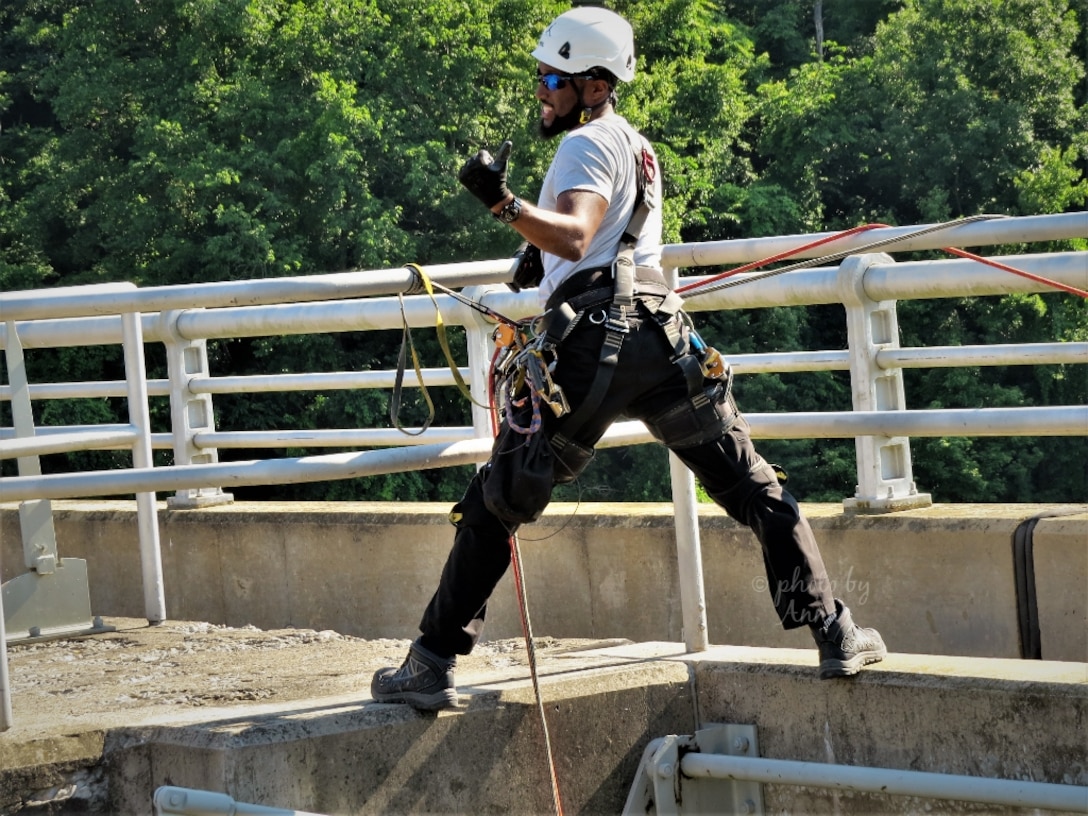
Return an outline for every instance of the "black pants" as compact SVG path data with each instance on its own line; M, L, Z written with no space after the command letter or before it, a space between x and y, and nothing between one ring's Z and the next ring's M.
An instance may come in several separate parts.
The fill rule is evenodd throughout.
M816 623L835 610L829 580L812 531L793 498L779 484L750 441L747 423L739 413L731 428L710 441L683 448L670 447L698 479L711 498L733 518L750 527L761 542L771 599L785 629ZM423 646L440 655L468 654L480 637L489 597L510 564L509 528L483 505L480 473L476 474L451 516L456 527L453 545L436 591L420 622ZM689 384L681 369L672 359L672 350L661 327L655 323L641 300L636 314L629 318L630 325L609 390L596 413L576 433L573 440L592 448L614 421L621 418L648 420L689 398ZM575 409L581 403L595 377L605 326L583 318L559 348L554 377ZM544 410L543 432L550 435L561 429L562 421Z

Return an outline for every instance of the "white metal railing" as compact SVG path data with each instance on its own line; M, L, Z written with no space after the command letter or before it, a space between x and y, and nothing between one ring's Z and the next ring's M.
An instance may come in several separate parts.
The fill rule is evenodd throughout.
M288 809L258 805L237 801L228 795L210 791L191 789L174 786L161 786L155 790L152 801L155 816L321 816L316 814Z
M388 429L337 429L235 432L215 429L212 402L214 394L392 387L391 371L275 374L265 377L214 376L205 351L209 339L402 328L400 293L421 292L418 277L406 268L375 271L139 289L126 284L6 293L0 301L0 342L6 350L121 344L127 357L125 382L9 384L0 388L0 398L16 403L43 399L127 396L131 419L128 425L0 428L0 458L18 458L21 475L0 480L0 502L136 493L140 500L145 602L150 622L165 618L154 509L154 493L174 490L173 506L198 506L230 499L223 487L350 478L379 473L474 463L485 460L490 447L488 412L473 406L471 426L430 429L416 438ZM897 263L884 253L850 256L839 265L799 269L776 277L738 276L745 284L687 299L688 311L840 303L846 307L850 348L736 356L730 360L736 372L849 370L854 398L853 411L747 415L756 438L855 437L858 457L858 487L848 504L864 510L895 509L929 502L912 483L910 436L1083 435L1088 429L1088 405L1007 409L906 411L901 370L907 367L1088 362L1088 343L900 349L895 312L896 300L1047 291L1045 285L966 259ZM836 252L895 239L894 251L1045 241L1088 236L1088 213L975 221L919 236L919 228L881 228L843 239ZM685 641L692 652L707 645L693 478L674 458L672 465ZM509 259L431 267L432 279L515 319L540 311L535 291L514 293L498 283L509 274ZM827 234L666 246L662 257L674 281L677 268L752 262L808 243ZM436 297L445 324L467 327L469 365L460 371L477 394L484 393L492 324L449 295ZM133 450L133 469L42 475L31 464L42 454L92 448ZM1001 258L1006 264L1069 286L1088 289L1088 252L1054 252ZM220 464L218 449L400 445L387 450ZM434 304L428 296L409 294L403 298L405 319L416 329L434 326ZM166 346L169 380L147 381L141 346L158 341ZM148 399L170 395L172 432L152 433L146 420ZM601 443L604 447L651 441L641 422L616 424ZM451 385L450 371L434 368L423 372L427 386ZM173 466L152 468L150 450L172 449ZM798 254L818 258L818 249ZM684 277L685 285L706 278Z
M693 735L671 735L655 739L647 745L623 810L623 816L740 813L764 813L762 784L797 786L964 802L1088 814L1088 786L957 774L759 757L757 728L753 725L707 724Z
M684 755L679 764L679 771L689 778L743 779L768 784L783 784L978 803L1088 814L1088 788L1073 785L895 769L826 764L813 762L692 752Z

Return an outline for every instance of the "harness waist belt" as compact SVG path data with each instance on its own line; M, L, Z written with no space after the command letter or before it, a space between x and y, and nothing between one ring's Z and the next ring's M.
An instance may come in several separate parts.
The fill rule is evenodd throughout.
M577 272L561 284L548 299L545 310L552 310L562 303L567 301L576 312L612 300L613 288L611 267L598 267ZM661 270L656 268L638 266L635 275L636 292L646 291L664 295L668 291L659 291L653 288L655 284L668 290L668 285ZM637 284L650 284L651 288L640 290Z

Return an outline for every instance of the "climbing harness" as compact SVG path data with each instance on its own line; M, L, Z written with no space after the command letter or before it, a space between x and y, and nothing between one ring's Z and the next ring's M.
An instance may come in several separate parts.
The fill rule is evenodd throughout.
M638 146L629 132L625 132L634 159L636 192L632 214L621 237L616 258L610 268L585 270L566 282L554 293L546 317L550 320L549 335L563 338L585 314L591 323L604 326L605 334L599 354L597 370L586 396L553 437L553 443L564 448L573 445L578 431L596 413L610 386L624 341L630 330L628 316L634 313L637 294L653 294L658 296L645 304L673 346L674 360L682 366L691 359L687 354L689 337L696 336L690 321L682 319L682 300L671 291L659 270L636 266L634 252L649 213L658 205L653 195L657 168L653 153L640 136ZM698 371L685 371L693 391ZM562 293L573 288L571 284L582 284L567 298ZM604 280L606 271L610 272L609 279Z

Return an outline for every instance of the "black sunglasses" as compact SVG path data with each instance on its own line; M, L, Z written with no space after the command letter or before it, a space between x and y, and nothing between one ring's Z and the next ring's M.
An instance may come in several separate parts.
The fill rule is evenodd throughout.
M553 73L541 73L538 71L537 76L538 82L543 85L548 90L553 92L565 88L570 80L577 78L589 79L592 76L583 74L579 75L565 75Z

